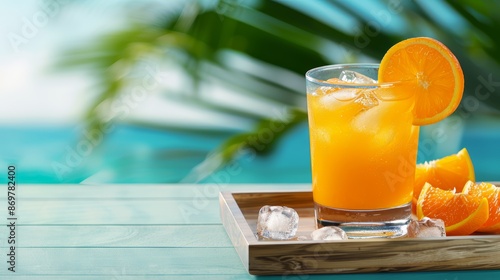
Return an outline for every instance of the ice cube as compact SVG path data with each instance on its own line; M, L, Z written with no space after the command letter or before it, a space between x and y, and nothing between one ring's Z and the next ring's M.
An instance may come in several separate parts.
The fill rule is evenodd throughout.
M329 96L333 97L337 100L344 101L352 100L353 99L359 94L359 90L350 88L331 87L323 86L317 89L313 94L314 95Z
M443 220L439 219L433 219L426 217L422 218L424 219L418 220L411 220L408 226L408 237L426 238L427 237L445 237L446 235L445 226Z
M320 95L318 96L330 95L334 93L337 89L338 88L334 88L325 86L322 86L318 88L313 93L313 95Z
M290 239L294 237L297 231L298 227L299 217L297 213L294 209L284 206L272 206L266 205L261 208L259 212L257 224L257 234L262 238L272 239L279 240L285 240Z
M364 91L358 96L360 97L356 98L354 102L358 103L362 105L367 109L379 105L379 102L376 96L370 91Z
M344 240L348 239L347 235L345 231L338 227L332 226L327 226L316 230L311 233L311 238L314 240Z
M306 236L298 236L296 239L299 241L304 241L308 240L308 237Z
M323 109L330 110L336 110L340 108L349 104L350 104L350 102L346 102L344 101L352 100L356 95L355 91L349 90L336 90L334 92L320 96L319 96L313 98L318 98L317 101L318 99L317 105Z
M372 84L377 82L371 78L357 72L349 70L344 70L340 73L339 78L340 80L348 83L365 84Z
M337 100L342 101L348 101L353 99L359 95L359 91L355 89L350 89L344 88L336 91L333 95Z
M364 109L352 119L352 124L355 130L364 133L368 133L374 135L381 133L381 127L390 128L394 125L387 125L394 120L388 119L388 113L393 112L389 109L393 109L388 102L384 102L376 103L379 105L374 105L371 107L365 105L370 105L371 101L367 100L360 100L359 97L356 101L356 103L362 104ZM365 102L365 104L362 103Z

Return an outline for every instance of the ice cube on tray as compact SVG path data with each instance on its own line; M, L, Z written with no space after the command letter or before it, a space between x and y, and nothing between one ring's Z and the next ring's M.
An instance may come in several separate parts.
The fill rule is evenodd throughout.
M332 226L326 226L313 231L311 235L312 240L325 240L329 241L338 240L347 240L348 238L346 232L342 229L338 227Z
M433 219L426 217L422 218L424 219L418 220L411 220L408 226L408 237L426 238L433 237L445 237L446 235L445 226L443 220L439 219Z
M295 237L298 227L299 217L297 213L294 209L284 206L272 206L266 205L261 208L259 212L257 224L257 233L259 237L267 239L282 240L287 240Z

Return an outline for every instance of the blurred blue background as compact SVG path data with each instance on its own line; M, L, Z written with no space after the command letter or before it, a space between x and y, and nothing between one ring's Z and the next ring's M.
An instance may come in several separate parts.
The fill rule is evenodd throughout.
M201 1L96 1L31 0L19 2L3 1L0 13L0 128L0 166L16 165L19 183L158 183L162 182L271 183L310 183L309 147L305 108L305 70L325 64L356 62L378 62L389 47L406 37L429 36L442 41L456 54L464 69L466 88L461 105L451 117L437 124L421 127L418 161L432 160L467 148L475 165L477 181L494 181L500 178L500 42L497 32L500 28L499 1L407 1L403 0L333 1L261 1L255 0L223 1L209 0Z

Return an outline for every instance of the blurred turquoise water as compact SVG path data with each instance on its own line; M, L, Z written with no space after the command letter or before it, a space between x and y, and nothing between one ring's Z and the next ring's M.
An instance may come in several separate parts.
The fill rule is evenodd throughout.
M19 183L78 183L83 182L98 183L172 183L181 181L192 168L201 162L211 150L217 147L229 134L214 134L200 135L178 132L169 132L129 125L118 125L102 139L98 134L84 136L81 127L64 126L60 127L0 127L3 142L0 146L0 161L5 168L9 165L15 165ZM292 130L283 138L272 153L264 156L241 158L233 162L230 169L224 168L204 179L203 182L228 183L310 183L309 145L307 127L305 123ZM473 161L478 181L500 181L500 126L497 122L489 123L467 123L463 129L464 133L455 135L461 139L449 139L443 142L429 141L428 137L432 137L432 133L428 133L429 129L424 128L420 141L426 144L426 153L419 154L419 162L446 155L450 151L457 152L462 146L467 148ZM100 140L100 145L91 144L96 141Z

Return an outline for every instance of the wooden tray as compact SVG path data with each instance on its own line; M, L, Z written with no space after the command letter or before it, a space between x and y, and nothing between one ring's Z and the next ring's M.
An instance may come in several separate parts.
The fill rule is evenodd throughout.
M298 212L300 218L297 236L308 236L315 227L312 193L305 191L295 191L291 192L273 192L243 193L221 192L219 197L222 222L241 260L249 273L255 275L280 275L338 273L352 273L394 271L468 270L475 269L500 269L500 235L479 235L438 238L414 238L350 240L329 242L308 240L302 241L259 241L256 237L256 227L258 210L264 205L278 205L292 207Z

